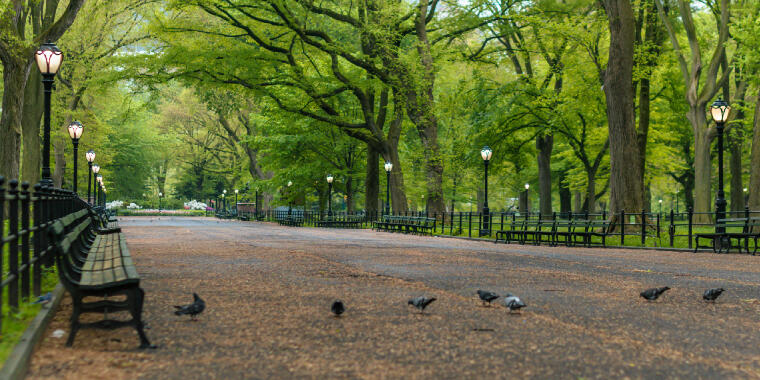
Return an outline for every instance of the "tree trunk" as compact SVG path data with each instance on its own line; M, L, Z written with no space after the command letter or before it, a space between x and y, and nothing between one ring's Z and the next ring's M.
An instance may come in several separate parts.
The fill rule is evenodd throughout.
M352 176L348 176L345 183L347 200L346 198L346 209L349 214L353 213L354 211L354 197L353 184L353 180Z
M574 213L578 213L582 212L583 208L583 202L582 195L581 191L576 190L573 194L574 202L573 207L573 211Z
M367 160L365 186L365 211L369 214L375 214L378 212L379 194L379 156L378 152L371 144L367 144Z
M689 112L688 117L694 127L694 192L693 209L695 213L703 213L694 215L695 222L700 223L708 223L712 220L708 214L712 208L713 200L711 196L711 170L712 172L710 149L711 136L707 128L707 124L705 111L692 107Z
M66 165L65 156L66 138L62 137L52 139L52 144L53 152L55 160L54 167L55 169L52 175L53 183L56 188L63 188L64 183L69 183L65 181L66 177ZM67 186L68 188L72 188L72 186Z
M621 210L641 210L641 205L643 188L640 165L641 161L637 139L634 115L634 95L632 79L635 33L635 23L630 1L626 0L605 0L604 2L608 17L610 33L610 42L608 66L605 74L604 91L606 95L610 145L610 215L615 215Z
M519 212L522 214L529 212L529 207L528 190L524 190L519 192L518 200Z
M426 20L428 3L420 0L415 21L415 29L418 40L416 45L422 69L422 78L411 78L407 81L405 91L407 95L407 113L410 119L415 125L422 142L425 160L426 178L426 207L429 213L441 213L445 210L442 187L443 169L442 157L437 139L438 135L438 125L435 113L435 98L433 93L435 81L435 70L426 28L427 24Z
M538 167L539 197L539 210L543 215L548 216L552 214L551 177L551 155L553 147L553 135L548 134L543 136L537 136L536 141Z
M750 168L753 168L750 171L749 196L749 208L754 211L760 210L760 170L757 169L760 168L760 100L756 104L753 122L753 136L751 149ZM760 94L758 96L760 99Z
M403 169L398 154L398 139L389 138L385 147L386 153L383 159L388 160L393 164L393 168L391 172L390 190L391 206L392 211L395 213L408 211L408 205L405 193L405 186L403 178Z
M43 102L43 91L41 79L41 75L38 70L31 70L25 90L22 121L23 157L21 164L22 176L23 180L33 184L39 182L41 174L41 155L42 143L40 135L42 115L44 111Z
M21 141L24 93L30 66L27 60L16 60L8 59L3 61L3 89L2 112L0 119L0 175L10 179L19 178L19 161Z
M586 190L585 199L583 203L581 211L591 213L595 212L596 208L596 200L595 177L595 173L588 173L588 177Z
M572 212L572 197L571 192L564 180L565 176L564 171L560 173L558 181L558 191L560 203L560 211L563 215Z
M744 198L742 174L742 164L741 160L742 152L742 136L740 130L731 130L726 135L730 154L729 161L730 183L730 210L736 212L743 211L745 206L744 202Z

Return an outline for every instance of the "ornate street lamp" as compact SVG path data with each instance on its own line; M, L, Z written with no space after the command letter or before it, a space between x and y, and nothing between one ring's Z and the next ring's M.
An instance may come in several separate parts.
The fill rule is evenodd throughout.
M329 191L328 189L328 218L332 218L331 203L331 198L332 186L334 178L331 174L326 177L328 184Z
M659 213L661 216L662 212L662 206L663 200L661 199L660 198L658 202L659 204Z
M78 144L83 132L83 127L81 123L77 121L72 121L69 125L67 129L72 140L73 146L73 190L76 194L77 190L77 179L78 157Z
M47 42L42 45L35 54L35 58L38 68L42 75L42 81L44 88L44 118L42 164L42 178L41 182L43 186L48 186L52 187L53 184L51 176L50 163L50 120L51 98L52 89L55 76L60 67L63 57L62 53L53 42Z
M389 198L390 186L390 177L393 166L392 162L388 161L386 161L384 165L384 168L387 174L387 184L386 195L385 214L388 215L391 213L390 202Z
M159 202L159 206L158 211L160 212L162 207L162 203L161 203L162 201L163 193L161 192L158 193Z
M95 158L96 154L95 154L94 150L91 149L86 152L86 159L88 163L88 183L87 202L92 206L91 191L91 186L93 166L93 162Z
M97 198L96 205L100 205L102 202L102 192L101 194L102 186L102 182L103 178L101 174L99 174L95 177L96 183L97 188L98 186L97 194Z
M745 187L744 189L743 187L744 199L745 208L749 207L748 196L749 196L748 192L748 188Z
M91 168L92 172L96 175L93 178L93 199L94 197L93 205L97 205L97 201L98 201L97 195L99 192L97 188L97 176L99 172L100 168L100 166L96 164L93 164Z
M723 181L723 132L725 124L729 117L731 108L723 99L719 98L711 105L711 115L716 124L718 139L718 187L715 204L716 208L716 224L719 219L725 219L726 204ZM725 233L725 226L716 225L715 233Z
M482 227L480 231L480 236L485 236L490 235L490 211L488 205L488 165L492 156L492 151L490 147L484 146L480 151L482 160L484 161L484 182L485 186L484 197L484 206L482 210Z

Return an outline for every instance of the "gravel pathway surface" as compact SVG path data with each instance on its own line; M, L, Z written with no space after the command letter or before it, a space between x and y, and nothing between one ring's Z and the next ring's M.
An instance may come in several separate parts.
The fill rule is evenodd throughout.
M232 379L265 378L658 378L760 378L760 256L512 245L444 238L421 237L372 231L282 227L267 223L223 221L207 218L138 217L119 219L146 292L144 318L149 326L148 335L159 349L140 352L134 329L80 331L72 348L64 347L65 338L52 338L54 329L68 330L70 303L65 299L32 359L29 379ZM518 295L529 305L519 314L510 315L499 299L493 307L482 307L475 294L477 288ZM207 310L194 322L172 315L172 305L190 303L194 291L206 300ZM421 316L412 311L405 301L420 294L439 298ZM645 302L637 294L645 288L668 285L673 288L656 302ZM715 305L701 300L702 291L713 286L728 289ZM334 299L342 299L348 309L342 318L332 318L329 309Z

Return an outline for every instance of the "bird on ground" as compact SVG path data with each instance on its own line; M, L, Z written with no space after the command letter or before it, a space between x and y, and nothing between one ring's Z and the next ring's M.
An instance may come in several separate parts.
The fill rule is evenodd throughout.
M508 293L504 297L504 302L506 307L509 308L510 314L514 311L519 311L520 308L528 306L518 297Z
M648 289L640 293L640 296L650 301L653 301L657 299L665 292L670 289L669 287L665 286L666 287Z
M408 305L412 305L420 310L420 314L422 314L427 306L433 302L436 301L436 297L432 297L428 298L423 296L419 296L408 300Z
M194 302L190 304L182 306L174 306L175 310L175 315L191 315L191 320L196 321L196 316L203 312L205 308L205 302L199 297L197 293L193 293Z
M332 304L331 309L332 313L337 317L344 313L346 309L344 305L340 300L337 300Z
M486 301L490 307L491 303L491 302L499 298L499 295L490 291L482 290L477 290L477 294L485 306Z
M33 302L33 304L45 304L51 301L52 299L52 294L53 293L49 292L44 295L38 297L36 301Z
M714 289L709 289L704 292L703 297L704 300L709 301L715 302L718 297L726 290L722 288L712 288Z

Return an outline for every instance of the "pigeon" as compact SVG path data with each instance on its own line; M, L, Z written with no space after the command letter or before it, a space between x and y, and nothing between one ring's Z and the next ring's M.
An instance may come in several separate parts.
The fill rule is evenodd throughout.
M483 290L477 290L477 293L479 297L484 304L487 302L490 307L491 302L499 298L499 295L495 293L489 291Z
M709 289L704 292L703 297L704 300L709 301L715 302L718 297L726 290L722 288L712 288L714 289Z
M194 300L192 304L181 306L174 306L175 309L177 309L174 313L179 316L180 315L190 315L192 320L194 321L196 316L204 311L205 307L205 302L196 294L198 293L193 293Z
M666 287L648 289L640 293L640 296L650 301L654 301L655 300L666 291L670 289L670 288L666 286Z
M49 292L44 295L38 297L36 301L33 302L33 304L46 304L52 300L52 294L53 293Z
M528 306L520 299L520 298L511 294L508 294L504 296L504 302L506 307L509 308L510 314L514 311L519 311L520 308Z
M338 317L343 313L344 313L346 309L344 305L340 300L337 300L332 304L331 309L332 313L337 317Z
M421 314L423 313L425 308L430 304L436 300L436 298L434 297L427 298L423 296L419 296L412 299L408 300L408 304L414 306L419 309Z

